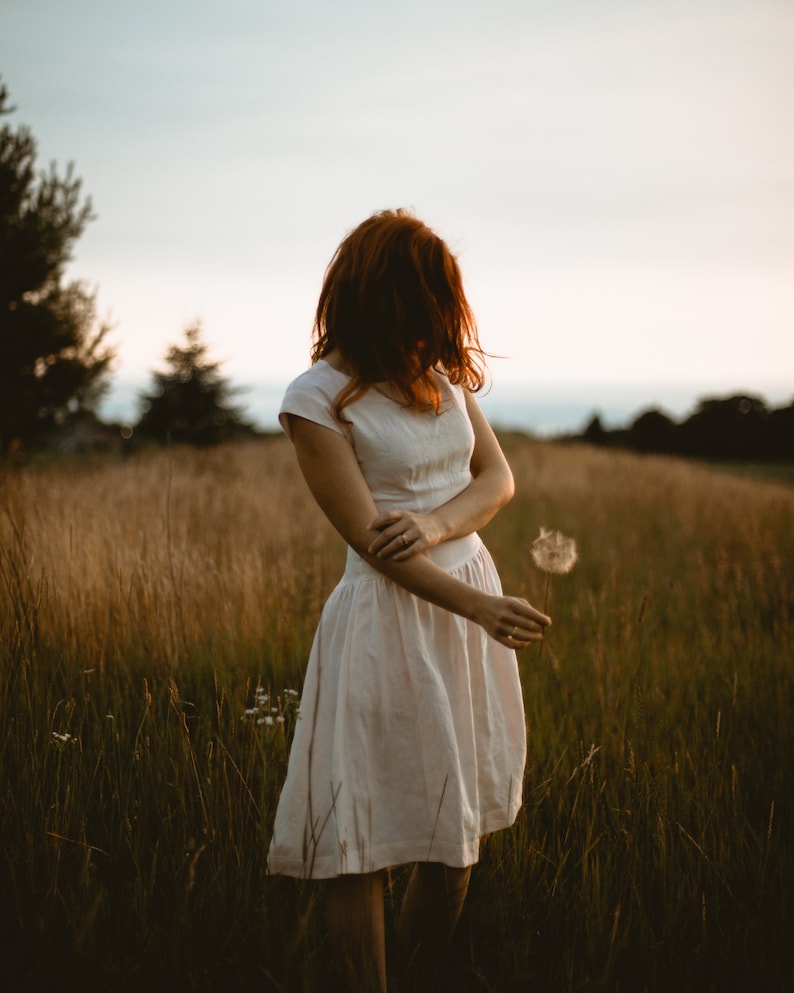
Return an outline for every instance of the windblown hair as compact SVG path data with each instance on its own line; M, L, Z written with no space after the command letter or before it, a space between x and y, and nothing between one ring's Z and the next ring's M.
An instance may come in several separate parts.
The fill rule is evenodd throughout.
M390 384L408 405L422 410L440 409L441 397L433 371L443 372L450 381L477 392L485 383L484 354L479 344L475 319L465 295L458 263L443 240L404 209L378 212L359 225L342 241L327 269L316 312L311 358L314 363L337 348L352 370L351 380L335 399L334 414L340 418L342 408L377 383Z

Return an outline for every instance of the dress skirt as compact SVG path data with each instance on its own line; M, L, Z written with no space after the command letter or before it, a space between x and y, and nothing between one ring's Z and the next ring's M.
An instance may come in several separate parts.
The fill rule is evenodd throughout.
M349 550L345 573L324 607L312 647L285 782L278 805L269 855L269 872L304 878L326 878L349 873L363 873L410 862L433 861L460 868L477 862L481 836L511 826L521 805L526 746L524 711L515 652L495 641L478 625L407 592ZM438 546L427 553L438 565L473 586L496 594L502 590L491 556L476 534Z

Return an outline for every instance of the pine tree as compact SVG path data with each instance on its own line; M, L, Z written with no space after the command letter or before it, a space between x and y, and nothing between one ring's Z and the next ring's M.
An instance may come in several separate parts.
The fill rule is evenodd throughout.
M90 199L81 199L81 183L70 164L62 177L52 163L48 172L36 173L36 143L28 127L13 127L6 123L0 130L0 456L18 445L29 446L42 442L71 419L94 409L106 388L114 351L104 342L109 326L96 320L96 296L79 280L64 285L64 272L74 244L93 215ZM0 85L0 117L12 113L6 87Z
M208 347L203 341L201 324L197 322L185 328L185 344L171 346L166 353L167 371L154 371L151 391L141 395L141 417L134 431L140 438L164 444L185 444L208 446L253 433L253 428L242 416L240 409L229 402L236 391L220 373L220 364L208 359Z

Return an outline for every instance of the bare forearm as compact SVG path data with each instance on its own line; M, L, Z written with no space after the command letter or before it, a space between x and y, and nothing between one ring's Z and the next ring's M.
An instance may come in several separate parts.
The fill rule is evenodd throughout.
M379 558L368 553L365 541L356 543L357 552L379 572L410 592L429 602L475 622L483 627L489 635L509 647L514 648L540 639L550 619L521 598L489 594L454 577L438 566L422 553L403 561Z
M432 515L436 520L444 541L466 536L484 527L512 497L514 492L513 477L507 466L481 474L474 478L468 487L461 493L435 510Z
M490 521L499 509L506 504L513 494L513 480L509 470L506 466L504 471L490 471L474 478L466 489L449 501L428 514L421 514L404 508L384 511L369 523L368 530L374 532L366 551L382 560L388 558L404 561L440 543L467 536L481 528Z
M468 535L484 527L513 496L514 486L512 472L493 432L470 394L466 394L467 407L475 438L475 443L470 464L471 482L461 493L429 513L422 514L407 508L395 508L379 513L369 524L370 530L376 533L367 549L381 559L388 558L403 561L440 543Z
M471 394L466 393L465 397L467 409L475 437L475 445L471 463L472 481L463 492L434 511L433 515L442 533L442 540L449 540L469 534L485 526L493 517L514 495L514 481L509 465L493 432Z
M483 592L454 577L423 554L417 554L406 560L400 561L390 558L379 558L368 551L367 534L363 534L363 540L350 542L354 551L377 571L408 591L434 604L466 618L476 620L478 611L487 597Z

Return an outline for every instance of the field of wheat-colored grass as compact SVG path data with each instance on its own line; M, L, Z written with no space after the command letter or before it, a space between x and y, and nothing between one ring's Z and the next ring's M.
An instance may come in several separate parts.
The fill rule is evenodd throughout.
M311 638L325 598L341 572L345 549L308 496L286 439L274 438L205 452L161 451L108 461L25 468L0 472L0 923L6 968L20 990L322 991L326 952L318 887L266 876L266 852ZM537 646L519 653L530 739L524 807L514 828L486 840L452 953L454 989L462 992L793 990L794 974L794 487L729 475L683 461L539 442L509 434L502 439L518 484L515 500L483 531L507 590L542 606L546 578L532 564L528 547L541 526L558 528L578 541L580 560L571 574L553 578L548 608L555 621L540 658ZM390 914L405 881L399 869L390 877Z

